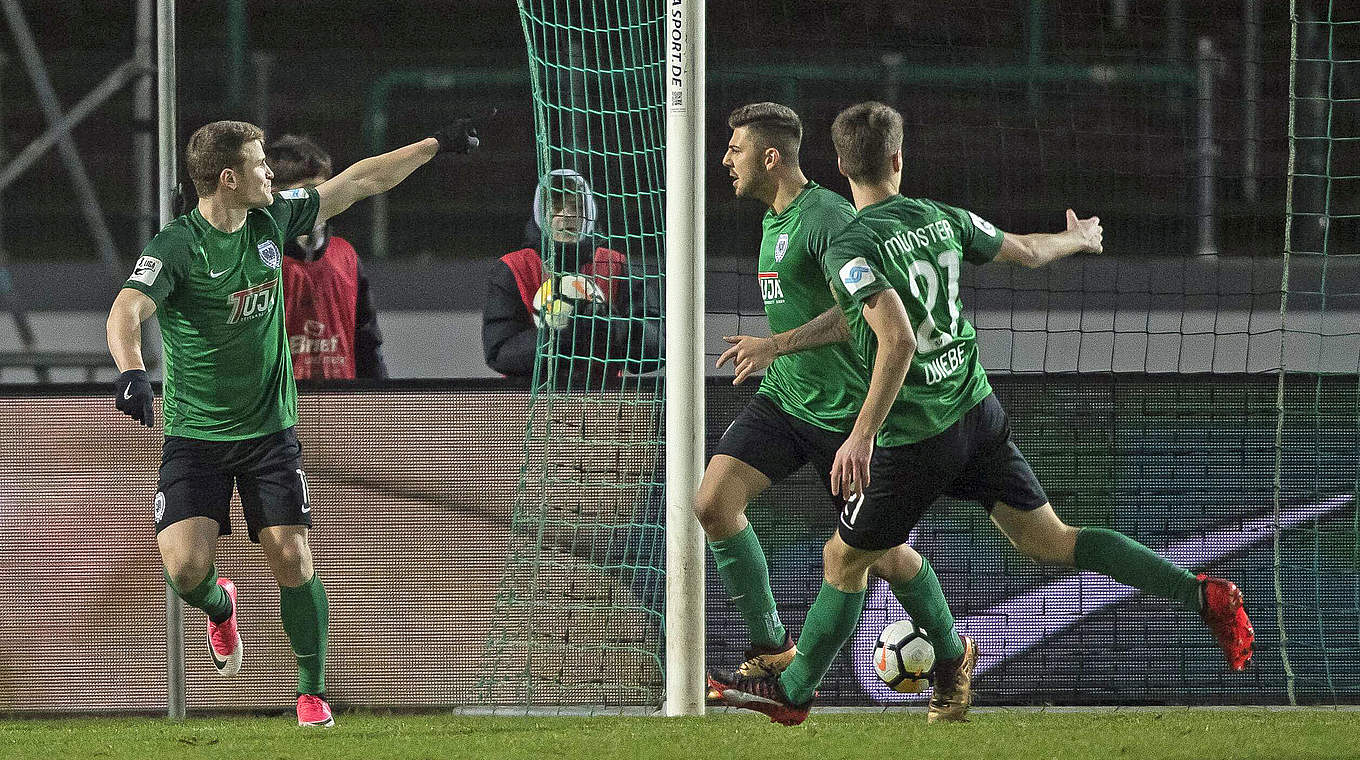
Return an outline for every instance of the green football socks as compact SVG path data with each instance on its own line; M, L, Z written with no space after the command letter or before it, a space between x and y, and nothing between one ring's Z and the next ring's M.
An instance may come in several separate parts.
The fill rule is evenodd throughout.
M299 587L280 587L281 618L284 629L288 636L298 664L297 689L299 694L322 695L325 690L324 674L328 627L328 604L325 592L318 575L313 574L312 578Z
M964 647L955 627L955 622L937 577L929 561L922 557L922 566L918 574L909 581L891 586L892 592L903 608L919 628L923 629L932 643L937 660L951 660L964 654Z
M1082 528L1077 536L1074 549L1074 564L1078 569L1098 572L1126 585L1135 587L1147 593L1178 601L1195 611L1201 608L1200 585L1195 575L1174 565L1140 543L1118 532L1102 528Z
M204 611L214 623L222 623L229 619L233 611L230 598L222 587L217 584L218 574L214 565L200 584L190 591L182 590L175 586L168 573L163 570L167 584L189 605Z
M786 630L779 618L770 583L766 558L752 527L748 524L743 530L727 538L709 542L719 574L733 602L740 612L750 631L752 643L757 647L774 648L782 646L786 638Z
M853 634L862 612L867 590L850 593L841 591L825 582L810 608L797 644L798 652L793 661L780 677L785 694L793 704L803 704L812 699L816 687L820 684L836 655Z

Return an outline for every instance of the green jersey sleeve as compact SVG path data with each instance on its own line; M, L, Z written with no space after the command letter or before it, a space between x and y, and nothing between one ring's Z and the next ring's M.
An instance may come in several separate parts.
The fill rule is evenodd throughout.
M941 212L947 216L958 231L965 260L975 264L984 264L992 261L999 252L1003 241L1004 233L987 221L973 212L939 203L935 203Z
M273 203L265 209L281 231L284 241L312 233L319 209L319 194L315 188L300 188L275 193Z
M824 274L841 304L861 303L873 294L890 288L891 284L884 275L878 245L874 235L865 226L852 224L830 243L823 257Z
M811 221L807 244L809 252L815 262L822 263L831 243L850 223L854 219L855 213L854 206L835 195L836 202L820 204L808 217Z
M144 249L124 287L137 290L148 296L159 306L174 292L176 284L184 278L195 251L196 243L192 234L183 224L173 222L152 238Z

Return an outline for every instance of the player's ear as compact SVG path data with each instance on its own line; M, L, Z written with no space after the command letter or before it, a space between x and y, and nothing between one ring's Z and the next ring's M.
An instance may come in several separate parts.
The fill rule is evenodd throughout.
M843 176L848 177L848 175L842 164L840 156L838 154L837 159L837 165L839 173Z
M219 175L219 187L225 187L229 189L235 189L237 182L237 178L236 174L232 168L228 167L223 169Z
M769 147L764 151L764 164L766 171L771 170L776 167L782 158L777 148Z
M892 165L894 173L900 173L903 168L903 151L899 148L893 156Z

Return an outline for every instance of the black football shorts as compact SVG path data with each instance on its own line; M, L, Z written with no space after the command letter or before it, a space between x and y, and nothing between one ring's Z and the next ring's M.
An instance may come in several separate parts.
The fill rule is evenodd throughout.
M759 471L773 483L778 483L809 462L815 467L830 495L830 470L836 454L848 434L822 428L788 414L773 401L765 396L758 394L751 399L724 433L714 453L733 457ZM838 508L842 503L838 498L832 497Z
M870 466L870 485L861 496L843 504L838 529L841 538L850 546L865 550L885 550L903 543L929 507L942 495L980 502L989 512L998 501L1017 509L1030 511L1041 507L1049 501L1030 466L1010 438L1009 420L998 399L991 393L950 427L930 438L909 445L876 448Z
M294 429L290 428L268 435L237 441L208 441L170 436L165 438L153 516L157 533L172 524L190 517L210 517L219 523L219 536L231 533L229 509L233 486L239 491L250 540L257 543L260 528L282 525L311 526L311 510L305 473L302 468L301 449Z

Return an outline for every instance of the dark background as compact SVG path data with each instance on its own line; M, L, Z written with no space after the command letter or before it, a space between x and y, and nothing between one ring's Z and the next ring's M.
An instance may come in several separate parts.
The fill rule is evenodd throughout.
M1038 33L1030 38L1030 2L914 3L828 1L715 3L708 15L709 257L748 256L758 238L759 204L735 201L719 161L727 136L725 113L746 101L777 98L797 108L806 121L804 164L809 176L845 193L826 133L837 110L865 98L881 98L901 109L908 123L905 192L967 206L1011 231L1055 230L1067 205L1101 216L1121 255L1194 256L1195 98L1194 89L1174 84L1100 84L1087 81L1017 81L999 72L1028 60L1032 38L1043 62L1076 66L1166 65L1193 73L1196 38L1209 35L1223 58L1215 101L1219 230L1224 255L1276 255L1282 247L1289 46L1286 4L1266 1L1263 20L1259 198L1246 200L1242 182L1243 23L1241 2L1131 3L1128 17L1116 17L1098 0L1058 0L1042 3ZM373 84L388 71L411 69L499 72L504 84L437 91L398 87L393 92L384 150L426 135L446 119L495 105L501 112L487 128L484 151L422 170L391 194L391 255L401 257L474 258L498 256L519 245L536 174L525 47L516 5L506 0L368 2L317 0L306 3L246 2L246 66L239 105L230 102L228 2L179 3L179 116L182 138L197 125L220 118L262 119L269 134L312 133L343 167L369 153L365 104ZM24 4L58 93L68 107L133 51L133 3L35 1ZM12 258L93 259L96 255L79 219L65 171L51 154L3 195L5 243ZM125 91L74 132L126 260L136 253L131 98ZM3 35L3 144L11 156L45 126L9 36ZM371 202L337 220L338 228L365 249ZM937 73L894 81L882 64L885 55ZM940 79L939 70L978 66L998 72L993 79ZM265 102L255 97L256 56L272 59ZM1300 86L1322 86L1324 72L1301 65ZM1333 132L1353 123L1353 113L1336 114ZM1304 34L1300 50L1326 42Z

